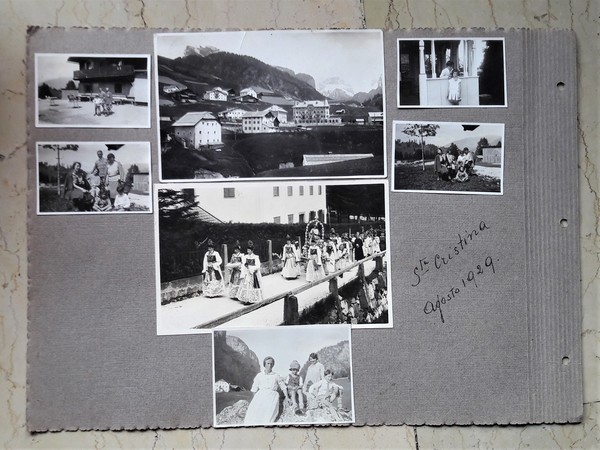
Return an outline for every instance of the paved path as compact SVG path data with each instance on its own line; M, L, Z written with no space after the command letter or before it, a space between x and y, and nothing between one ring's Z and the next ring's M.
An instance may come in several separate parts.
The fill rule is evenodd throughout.
M175 334L186 333L195 326L216 319L246 306L238 301L225 296L212 298L199 296L180 301L159 306L157 324L158 334ZM227 323L225 326L271 326L280 325L283 319L283 297L282 299ZM262 277L263 283L263 299L283 293L307 283L304 271L297 280L285 280L280 272ZM325 297L329 294L329 282L324 282L297 295L300 312ZM358 267L355 267L338 279L338 287L340 288L351 281L356 277ZM366 274L371 273L376 263L372 260L364 264Z

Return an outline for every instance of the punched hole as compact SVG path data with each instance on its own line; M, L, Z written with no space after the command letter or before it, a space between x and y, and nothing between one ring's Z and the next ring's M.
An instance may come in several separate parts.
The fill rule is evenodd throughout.
M570 363L570 358L566 356L562 358L562 364L566 366L567 365Z
M565 89L565 83L563 82L558 82L556 86L557 86L558 90L561 91Z
M560 222L561 227L566 228L568 227L568 220L566 219L561 219Z

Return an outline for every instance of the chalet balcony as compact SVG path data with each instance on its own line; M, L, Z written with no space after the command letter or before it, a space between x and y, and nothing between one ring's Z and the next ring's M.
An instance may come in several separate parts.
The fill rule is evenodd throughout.
M133 78L135 70L133 65L124 65L120 66L105 66L88 69L74 71L73 79L81 81L88 80L106 79L129 78Z

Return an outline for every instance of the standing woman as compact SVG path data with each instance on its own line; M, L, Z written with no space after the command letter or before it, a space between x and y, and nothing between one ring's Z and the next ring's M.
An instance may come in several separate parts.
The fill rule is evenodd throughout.
M262 279L260 271L261 264L258 255L253 253L254 245L252 241L248 241L247 248L247 252L242 261L242 279L238 293L237 299L244 303L256 303L263 300L262 291Z
M372 244L373 253L379 253L381 252L380 241L379 232L375 230L373 239Z
M86 173L81 168L81 163L76 161L73 164L70 172L66 175L63 190L63 197L69 201L72 208L76 210L81 210L83 205L81 201L84 197L84 193L89 193L90 188L86 178Z
M324 259L325 273L328 275L336 271L336 262L338 258L338 254L336 246L328 236L324 248Z
M309 282L315 281L324 277L325 275L323 267L322 262L321 250L315 241L316 240L312 240L310 245L308 249L308 259L306 267L306 281Z
M109 153L107 156L107 186L109 190L111 203L114 205L114 201L116 197L117 193L117 188L120 184L124 184L126 174L121 163L115 160L115 157L113 153Z
M229 297L233 299L237 299L240 286L242 279L243 256L239 242L236 241L233 254L228 265L227 263L227 268L230 272L229 279Z
M291 239L289 235L286 236L287 242L283 248L283 259L284 263L282 271L282 276L287 279L294 279L298 277L300 273L300 270L298 264L300 258L296 247L292 244Z
M222 260L218 252L215 251L213 241L209 239L208 242L208 250L204 256L203 263L203 294L207 297L216 297L222 295L224 290L222 273L220 267Z
M256 425L273 424L279 412L279 387L283 392L287 402L290 400L283 378L272 370L274 366L275 362L273 357L267 356L263 361L264 370L260 372L255 376L251 389L254 395L247 409L244 420L244 425Z

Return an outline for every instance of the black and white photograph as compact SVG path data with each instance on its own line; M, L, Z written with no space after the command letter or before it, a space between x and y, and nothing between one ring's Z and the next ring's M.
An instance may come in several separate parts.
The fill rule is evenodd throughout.
M351 340L351 326L317 325L258 329L232 328L213 330L213 357L214 427L269 426L311 424L334 424L353 423L355 419L352 371Z
M398 107L441 108L484 107L506 107L506 78L505 43L503 38L460 38L398 39L398 58Z
M389 291L388 186L384 181L311 181L161 184L155 186L155 216L157 280L157 331L159 335L209 332L217 326L254 327L321 324L350 324L355 327L392 327L391 295Z
M60 214L151 213L153 206L151 196L152 192L150 142L36 142L37 150L38 214Z
M479 194L502 195L503 191L504 147L504 124L498 123L421 122L393 121L394 170L393 191L404 191L461 194Z
M150 128L150 55L102 54L71 54L37 53L35 57L36 113L36 127L93 128Z
M156 91L161 152L159 164L161 181L219 180L225 178L249 179L256 178L271 179L341 177L386 177L384 130L384 77L382 32L378 30L279 30L262 31L155 34Z

